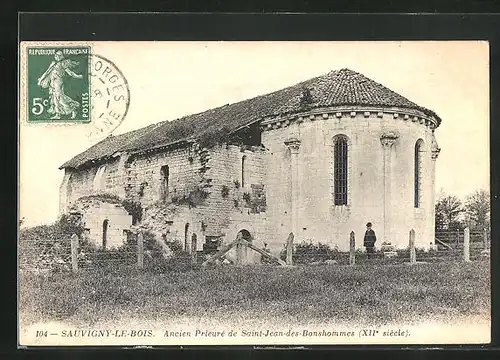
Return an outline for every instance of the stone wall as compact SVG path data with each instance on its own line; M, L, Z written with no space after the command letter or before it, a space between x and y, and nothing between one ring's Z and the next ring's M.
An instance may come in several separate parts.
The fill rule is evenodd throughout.
M102 248L105 239L106 249L116 248L124 244L127 235L124 231L129 230L132 223L132 215L131 217L119 202L108 202L96 197L89 196L80 199L73 204L73 210L82 213L82 219L87 238L98 248Z
M202 177L199 173L200 163L197 155L193 149L189 148L168 151L148 154L132 157L126 164L126 177L124 185L126 189L126 195L141 202L144 206L148 206L161 199L164 174L162 174L162 167L168 167L168 189L165 189L169 197L182 194L200 183Z
M303 117L302 121L269 128L262 134L262 143L271 150L267 165L268 175L266 180L268 209L268 232L279 247L291 227L291 187L290 150L284 143L287 138L294 137L301 141L298 156L298 215L299 221L296 242L311 240L339 246L343 251L348 249L350 232L355 231L357 247L362 247L366 222L372 222L378 238L377 247L384 241L389 241L400 248L408 245L408 231L415 228L417 245L423 247L433 242L434 208L432 201L434 190L432 182L433 174L430 146L433 134L430 127L402 114L398 118L392 113L383 112L345 111L338 115L335 111L326 116L320 115ZM333 138L341 134L348 138L348 205L335 207L333 193ZM390 149L390 185L389 200L386 212L386 224L384 228L384 149L380 139L383 133L395 132L398 138ZM413 208L414 150L417 139L423 139L422 178L422 190L421 205L419 209Z
M265 231L266 191L264 181L265 172L263 159L265 152L262 148L245 146L223 145L204 151L191 148L131 156L122 155L113 159L105 165L101 180L95 178L102 165L67 172L61 187L61 203L66 209L83 197L101 194L110 194L140 202L144 210L143 223L159 236L180 242L188 252L192 250L192 235L196 236L196 251L202 251L206 236L213 237L220 237L223 243L232 241L240 230L246 230L250 232L255 243L262 247L267 235ZM115 213L114 204L109 206L87 207L89 225L92 237L98 240L102 233L102 224L109 209L111 217ZM206 193L206 198L195 205L182 202L183 197L197 190ZM110 235L114 240L121 236L119 232L129 223L129 215L121 213L127 217L113 221L109 220L111 224L118 223L125 226L110 229ZM164 184L161 168L168 165L168 195L163 198ZM245 170L243 173L242 164L243 157Z
M266 237L265 228L265 195L263 158L265 154L261 148L242 148L232 145L224 145L212 148L203 157L203 161L195 160L198 166L189 168L184 163L187 190L199 187L207 194L205 199L195 204L176 204L172 197L160 202L158 192L155 197L150 197L145 203L145 212L144 223L160 236L164 236L170 241L179 241L187 251L192 251L192 237L195 233L197 251L202 251L206 236L220 238L222 243L230 242L235 239L238 232L245 229L250 232L256 245L262 247ZM242 171L242 159L245 155L245 175ZM250 251L248 255L249 260L257 255ZM142 177L138 171L137 178ZM241 181L244 174L245 181ZM155 165L160 166L161 162Z
M66 202L62 198L61 203L65 205L60 208L63 213L66 208L66 210L80 198L86 196L105 193L112 194L119 196L123 196L124 180L123 172L121 171L122 163L119 157L108 160L105 164L100 164L75 170L66 169L65 174L60 191L61 196L65 193ZM101 179L96 179L96 175L101 168L102 174Z
M434 240L434 163L431 156L434 136L429 121L397 109L370 111L363 109L331 109L327 112L294 117L293 121L278 118L263 124L262 147L227 145L215 146L209 150L192 147L159 151L137 155L120 154L107 162L100 186L96 186L95 178L100 165L76 171L67 170L61 186L61 209L66 208L82 196L104 192L139 201L144 209L143 223L160 236L181 242L188 251L202 251L206 237L217 238L226 243L234 240L239 231L246 230L251 234L253 243L262 248L265 242L274 254L279 254L293 226L297 227L295 242L306 241L320 242L348 250L350 231L355 231L357 248L361 247L366 222L371 221L378 237L377 248L386 240L399 247L407 247L409 229L415 229L417 246L424 247ZM334 138L340 134L348 138L348 203L344 206L334 206L333 170ZM98 238L104 217L111 213L114 219L110 224L120 224L110 228L112 239L118 239L131 220L116 206L100 205L89 210L88 222ZM415 142L422 140L421 183L421 205L414 209L414 156ZM295 189L292 185L292 151L285 143L290 137L299 140ZM385 148L381 141L384 134L394 134L396 138L392 145ZM168 165L168 183L167 192L162 169ZM248 259L257 261L260 256L251 251ZM386 161L388 177L384 183L384 165ZM293 213L292 203L293 195L297 205ZM292 212L298 220L292 224ZM193 200L192 194L204 195ZM191 241L194 233L196 242Z
M97 171L98 167L93 167L89 168L85 168L76 170L72 170L66 169L66 175L70 176L67 186L70 190L68 192L68 200L66 203L67 207L71 206L78 198L96 193L93 186L94 179Z

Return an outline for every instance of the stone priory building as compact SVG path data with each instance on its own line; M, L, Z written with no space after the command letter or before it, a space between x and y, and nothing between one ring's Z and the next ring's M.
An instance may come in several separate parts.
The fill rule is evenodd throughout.
M361 247L365 224L371 222L377 235L377 248L385 241L399 248L407 247L409 229L415 229L417 246L427 247L434 242L435 164L440 150L434 134L441 121L436 113L418 105L363 75L348 69L340 69L268 94L171 121L160 122L134 131L106 138L62 165L65 173L60 189L60 214L76 211L81 214L89 237L97 246L116 247L121 245L132 225L142 225L165 241L179 241L187 252L209 251L233 240L239 233L247 240L276 254L281 251L290 232L295 235L295 243L303 241L326 244L348 251L351 230L356 234L356 246ZM259 254L248 250L245 262L258 261Z

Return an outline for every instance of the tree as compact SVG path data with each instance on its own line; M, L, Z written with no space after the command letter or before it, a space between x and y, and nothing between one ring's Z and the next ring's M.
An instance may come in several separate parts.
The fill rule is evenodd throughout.
M465 204L465 211L470 223L469 225L471 228L482 229L489 227L490 203L490 196L488 191L481 189L475 191L471 194L466 197Z
M439 198L435 206L435 224L436 230L446 230L457 229L463 227L463 225L460 219L460 216L464 211L461 200L457 197L452 195L447 195L442 193Z

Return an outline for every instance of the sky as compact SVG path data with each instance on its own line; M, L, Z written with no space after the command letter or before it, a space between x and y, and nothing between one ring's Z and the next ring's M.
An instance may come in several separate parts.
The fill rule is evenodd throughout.
M92 52L111 60L121 70L130 87L130 105L127 115L113 134L119 134L165 120L170 120L267 93L334 70L348 68L363 74L420 105L435 111L442 118L442 124L435 132L441 151L436 164L436 192L442 191L462 198L477 189L489 189L489 43L482 41L393 41L387 42L91 42ZM59 199L59 188L64 172L58 169L64 162L101 140L88 135L88 125L76 125L26 124L23 96L21 92L19 118L20 134L19 211L27 226L53 222L58 217Z

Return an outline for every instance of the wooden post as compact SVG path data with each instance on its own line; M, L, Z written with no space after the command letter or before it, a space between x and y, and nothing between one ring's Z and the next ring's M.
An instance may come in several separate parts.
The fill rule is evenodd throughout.
M484 249L488 249L488 237L487 230L485 227L483 230L483 241Z
M236 246L236 261L237 265L242 265L243 261L243 247L241 243L237 243Z
M78 247L79 239L77 235L73 234L71 237L71 254L72 270L75 274L78 270Z
M141 231L139 231L137 235L137 266L139 269L143 269L144 265L144 259L143 254L144 256L143 236L143 232Z
M351 265L355 265L355 235L354 231L351 231L350 236L350 245L349 260L349 264Z
M466 262L470 262L470 247L469 249L470 241L470 230L467 226L464 230L464 250L463 255L465 263Z
M240 232L237 236L236 243L236 261L237 265L241 265L243 262L243 245L241 241L242 237L241 233Z
M293 265L293 245L294 235L292 231L287 238L286 247L286 264L289 265Z
M456 238L457 240L456 245L456 249L460 248L459 247L460 234L460 230L458 228L457 230Z
M410 264L415 264L416 262L415 242L415 230L413 229L411 229L409 233L409 242L410 260Z

